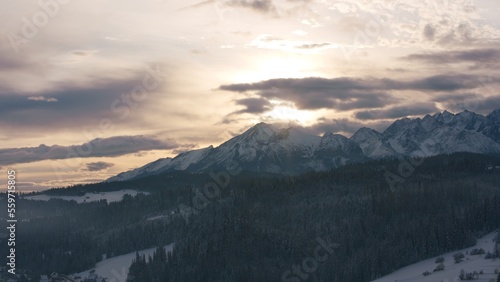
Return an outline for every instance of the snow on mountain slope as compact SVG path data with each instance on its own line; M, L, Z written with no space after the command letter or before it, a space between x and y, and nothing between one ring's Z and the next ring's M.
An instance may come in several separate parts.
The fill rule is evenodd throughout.
M321 142L319 146L322 148L329 148L327 147L334 148L340 150L341 150L346 147L350 146L354 146L355 148L355 143L350 140L346 137L342 135L338 134L334 134L331 132L326 132L321 139Z
M500 144L492 137L499 127L486 117L467 111L462 112L455 115L446 111L432 116L428 115L421 119L404 119L397 121L384 131L383 136L395 151L404 155L412 155L429 156L446 153L459 152L463 151L477 153L495 153L500 152Z
M484 259L484 255L466 255L463 261L458 264L454 263L454 259L453 255L459 252L464 254L469 253L473 249L477 249L481 248L488 252L493 252L497 232L493 232L479 239L474 247L472 247L444 254L437 257L443 257L445 268L443 271L432 272L438 264L435 263L436 257L425 260L400 269L388 275L371 282L411 282L415 281L424 282L439 282L443 281L450 282L461 281L458 277L462 268L465 272L482 271L485 274L479 275L480 279L473 281L488 281L498 276L494 273L495 269L500 269L500 260ZM422 274L427 270L432 274L425 276Z
M404 118L396 121L382 133L368 128L360 128L350 139L338 134L326 133L322 137L309 134L295 128L280 128L263 123L257 124L240 135L234 137L215 148L212 146L179 154L174 158L161 159L140 168L120 174L106 181L122 181L170 171L183 170L194 172L205 172L223 169L230 163L236 161L242 169L259 172L267 172L283 174L295 174L313 170L317 171L330 169L347 163L365 160L399 156L403 155L424 157L455 152L468 152L485 154L500 153L500 109L485 116L466 111L456 114L445 112L414 119Z
M348 138L344 136L339 134L334 134L330 132L324 134L317 150L318 153L323 154L330 155L330 157L342 157L346 159L354 158L358 159L364 157L363 152L359 145L355 142Z
M180 154L174 158L166 158L155 161L137 169L118 174L119 175L109 178L106 182L118 181L122 181L132 179L138 177L156 174L164 172L170 170L183 170L187 169L190 165L197 162L213 149L214 148L211 146L201 149L185 152Z
M308 134L294 128L278 128L264 123L260 123L240 135L229 140L213 150L213 152L192 168L198 171L204 171L212 169L223 168L232 161L237 161L242 168L246 170L279 173L294 173L303 168L306 162L312 157L320 142L321 138L318 136Z
M294 128L282 128L280 129L264 123L260 123L245 132L241 135L235 137L219 146L218 148L222 154L229 154L237 147L237 155L242 157L247 160L252 160L255 156L257 150L269 151L272 150L303 150L308 151L310 156L314 149L318 146L320 140L320 136L311 135L300 131Z
M305 169L317 171L322 171L338 167L346 164L350 162L357 162L366 159L361 149L357 143L342 135L328 132L321 137L319 144L315 146L314 155L302 164Z
M185 170L192 164L196 163L206 156L213 148L213 146L208 146L210 147L190 151L182 153L175 157L172 161L168 169L179 170ZM164 167L161 171L165 171Z
M381 158L385 157L396 156L397 152L384 140L384 136L380 133L372 129L371 129L365 127L358 130L350 139L358 144L362 150L364 155L370 158Z
M135 178L139 176L153 174L163 168L167 167L171 164L172 160L172 158L162 158L148 164L142 167L136 169L121 173L117 175L106 180L107 182L118 181L123 181Z

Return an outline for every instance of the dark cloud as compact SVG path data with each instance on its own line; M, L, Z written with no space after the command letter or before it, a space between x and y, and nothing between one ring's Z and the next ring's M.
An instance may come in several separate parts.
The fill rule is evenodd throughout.
M265 13L274 12L276 8L271 0L232 0L226 3L229 4L227 5L234 7L239 7L252 9L252 10Z
M207 0L205 1L201 1L191 5L186 6L180 9L181 10L197 8L203 7L209 5L217 4L224 5L236 8L241 8L255 10L253 11L264 13L276 12L276 8L272 0Z
M253 83L222 85L219 89L224 90L238 92L243 92L255 90L271 90L286 89L291 90L296 89L301 92L305 91L307 92L329 90L348 90L352 89L357 90L365 90L369 87L363 80L348 78L338 78L332 79L313 77L308 78L298 79L274 79Z
M333 108L344 110L355 108L362 105L366 107L378 107L382 104L394 99L386 93L378 93L371 90L375 88L376 81L369 81L347 78L326 79L324 78L304 78L302 79L275 79L247 84L240 84L224 85L219 88L223 90L238 92L256 91L259 96L266 99L280 99L286 101L292 101L300 109L310 109Z
M51 146L47 146L43 144L37 147L17 148L0 149L0 165L9 165L19 163L26 163L44 160L66 159L75 158L102 157L112 157L150 150L159 150L174 149L180 147L174 140L159 140L153 137L141 136L117 136L103 139L99 138L80 145L66 146L61 146L55 145Z
M461 97L457 97L457 99L451 98L443 101L444 107L449 110L455 112L460 112L466 110L478 113L484 114L488 114L493 111L500 108L500 95L491 96L487 97L482 97L478 95L471 95L465 96Z
M104 170L114 166L114 164L113 163L103 162L92 162L86 164L86 169L83 170L94 172Z
M301 49L316 49L326 47L332 45L329 43L312 43L310 44L304 44L296 46L296 48Z
M415 104L408 105L398 106L387 109L378 110L362 111L356 113L355 115L356 119L365 120L392 119L405 117L415 115L421 115L433 113L439 111L433 103L413 103Z
M231 114L225 116L217 125L223 125L236 123L243 122L249 122L249 120L245 118L235 118L235 113L231 113Z
M430 98L435 102L447 102L454 101L463 100L467 99L471 97L477 96L479 94L473 93L447 93L445 94L437 95L437 96Z
M382 107L390 103L396 102L399 100L396 98L388 95L384 93L368 92L363 96L356 98L348 99L336 102L336 104L332 107L342 111L346 111L355 109L376 108Z
M400 101L391 92L400 91L445 92L474 89L482 85L481 77L471 75L451 74L449 75L439 75L418 79L401 81L390 79L384 79L338 78L328 79L315 77L296 79L274 79L252 83L222 85L218 89L227 91L244 93L251 92L266 100L276 99L293 102L298 109L314 110L327 108L342 111L357 109L370 109L383 107Z
M236 105L245 107L244 109L233 112L229 114L224 117L220 124L229 124L244 121L244 119L235 118L236 115L247 113L250 114L260 114L272 110L272 105L267 99L261 98L246 98L242 99L235 100Z
M256 114L265 112L271 110L271 104L268 100L259 98L247 98L245 99L241 99L236 101L237 106L238 105L245 106L246 108L242 110L235 112L238 113L251 113Z
M130 98L130 93L134 87L142 85L143 74L123 79L111 79L97 78L84 84L68 82L55 85L53 90L40 91L36 93L29 93L25 94L7 91L0 93L0 126L9 129L23 130L27 129L35 131L39 130L68 129L84 126L98 127L102 119L107 118L118 124L123 123L140 122L140 119L124 118L125 114L133 115L138 114L139 110L148 100L139 102Z
M431 24L426 24L423 28L422 33L422 37L424 40L440 46L446 47L467 46L471 46L471 44L477 43L484 40L486 38L481 38L482 36L477 31L475 27L468 23L464 22L458 23L453 23L445 19L443 19L437 23Z
M437 39L437 43L444 46L459 45L469 45L473 43L477 42L478 39L473 35L475 29L467 23L461 23L456 27L449 31L439 38Z
M476 101L469 104L472 106L476 105L477 111L485 113L489 113L497 109L500 109L500 95L495 95L497 96L492 96L483 98L479 98L479 97L475 100ZM474 103L477 102L477 105Z
M462 63L464 62L483 63L500 62L500 49L471 49L473 50L453 51L436 52L428 53L414 54L401 58L405 60L418 61L434 64Z
M468 89L472 89L477 87L482 84L481 77L470 75L464 75L458 74L456 75L438 75L403 83L396 83L400 85L398 86L395 85L394 89L413 90L436 91L451 91Z
M369 123L363 122L354 121L349 119L327 119L321 118L317 123L313 125L308 127L304 127L303 130L312 134L318 135L322 135L326 132L338 133L340 134L351 135L361 128L367 126L380 132L386 129L391 123L390 121L378 121Z

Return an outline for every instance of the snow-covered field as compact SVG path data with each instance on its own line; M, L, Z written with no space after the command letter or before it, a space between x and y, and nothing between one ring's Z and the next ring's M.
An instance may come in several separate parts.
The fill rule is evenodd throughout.
M141 192L134 190L122 190L118 191L107 192L93 193L87 193L82 196L60 196L44 195L26 196L25 199L32 200L38 200L47 201L53 198L56 199L61 199L71 201L69 200L74 200L78 203L98 201L105 199L108 203L113 202L121 201L124 195L127 194L134 196L138 194L138 193L142 193L147 194L146 192Z
M485 272L478 279L472 281L489 281L498 276L494 272L496 268L500 268L500 259L493 260L491 259L484 259L484 255L467 255L465 252L481 248L488 252L493 252L495 242L496 232L489 234L478 240L476 246L456 251L441 255L445 259L444 263L445 267L444 271L433 272L433 269L439 264L435 263L436 258L431 258L403 268L396 271L388 275L373 281L374 282L409 282L413 281L426 282L450 282L461 281L458 277L462 268L465 272L481 271ZM465 259L461 262L455 265L453 255L459 252L465 253ZM426 271L432 272L427 276L422 275Z
M95 270L95 272L99 277L107 278L106 282L125 282L128 275L129 269L132 262L135 258L137 252L133 252L128 254L107 259L100 262L92 269L79 273L78 276L83 277L87 277L90 275L90 271ZM152 248L140 251L139 250L139 255L152 256L156 248ZM165 246L166 251L170 253L173 249L174 243L169 245Z

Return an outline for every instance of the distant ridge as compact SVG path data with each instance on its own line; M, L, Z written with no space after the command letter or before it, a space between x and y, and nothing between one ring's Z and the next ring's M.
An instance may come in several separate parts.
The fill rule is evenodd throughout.
M456 152L467 152L485 154L500 153L500 108L485 116L468 111L452 114L447 111L414 119L405 118L397 120L382 133L366 127L360 129L349 138L339 134L325 133L322 137L306 133L296 128L280 128L264 123L260 123L217 147L212 146L182 153L173 158L164 158L130 171L121 173L106 180L107 182L129 180L171 171L205 172L224 169L228 165L236 161L243 170L284 174L296 174L305 172L326 170L347 164L367 160L403 156L416 156L423 157Z

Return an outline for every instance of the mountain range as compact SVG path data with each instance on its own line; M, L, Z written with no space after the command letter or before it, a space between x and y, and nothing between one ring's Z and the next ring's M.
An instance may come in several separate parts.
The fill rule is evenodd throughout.
M424 157L457 152L468 152L484 154L500 154L500 108L485 116L468 111L453 114L447 111L415 119L405 118L397 120L382 133L366 127L361 128L349 138L342 135L328 132L321 136L310 134L294 127L282 128L264 123L257 124L240 135L236 136L217 147L212 146L182 153L173 158L163 158L136 169L119 174L106 180L107 182L129 180L174 171L205 172L225 170L228 165L237 163L242 170L282 174L297 174L309 171L321 171L352 163L375 159L409 156Z

